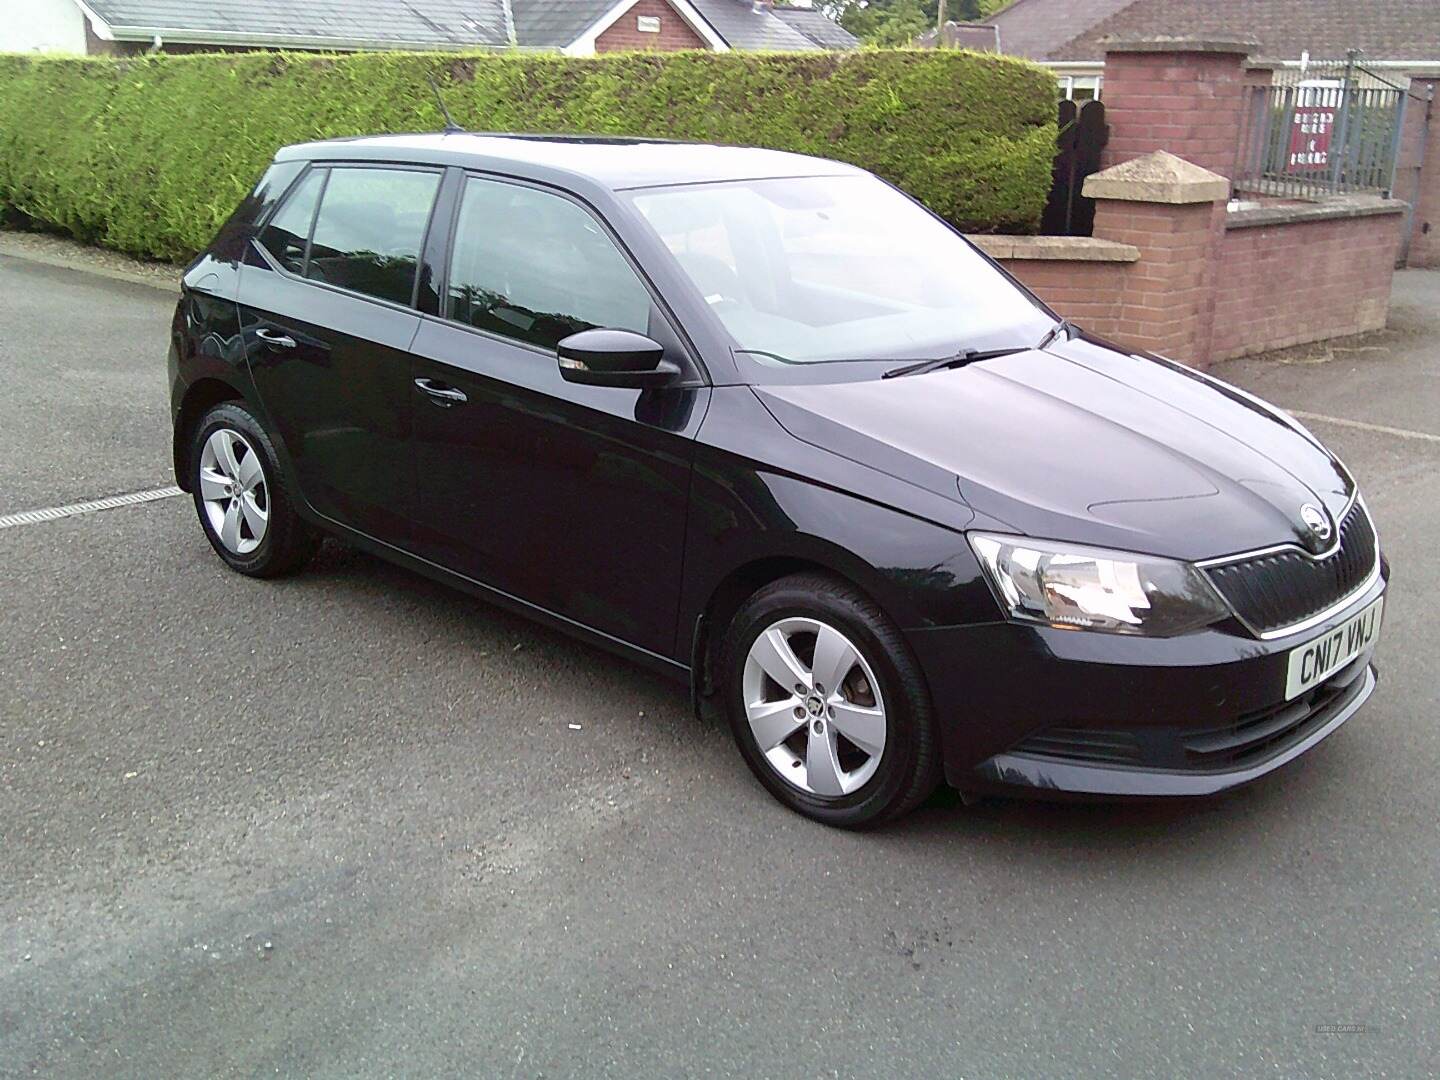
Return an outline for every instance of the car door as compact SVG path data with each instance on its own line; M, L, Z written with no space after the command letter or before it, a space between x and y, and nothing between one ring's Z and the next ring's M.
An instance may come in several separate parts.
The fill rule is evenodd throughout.
M420 321L414 309L418 261L441 177L441 170L409 167L336 164L309 169L261 232L241 277L239 297L247 359L263 409L289 454L303 496L319 514L366 534L399 545L408 541L411 502L409 347Z
M462 183L439 316L424 319L412 349L417 542L423 556L519 598L634 645L668 656L673 654L693 440L709 391L644 281L597 215L559 191L473 174ZM649 333L688 374L684 386L646 391L572 384L561 378L554 346L561 338L596 325Z

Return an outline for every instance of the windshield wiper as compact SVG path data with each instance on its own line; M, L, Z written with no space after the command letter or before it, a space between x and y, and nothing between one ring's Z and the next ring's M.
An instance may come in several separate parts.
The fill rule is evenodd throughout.
M1067 341L1081 333L1078 327L1066 318L1061 318L1045 335L1036 347L1037 350L1042 350L1054 342L1063 333Z
M1022 352L1029 351L1029 347L1019 346L991 350L963 349L949 356L918 361L885 371L881 377L886 379L910 375L916 375L947 368L960 367L973 362L997 358Z

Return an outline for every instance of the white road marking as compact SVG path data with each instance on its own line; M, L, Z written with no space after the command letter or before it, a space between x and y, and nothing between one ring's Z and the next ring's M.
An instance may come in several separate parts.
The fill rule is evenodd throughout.
M1413 440L1440 443L1440 435L1326 415L1313 413L1294 409L1286 409L1290 414L1301 420L1325 423Z
M163 488L131 493L85 502L0 516L0 529L16 526L40 523L111 508L145 503L177 496L184 494L179 487L172 486Z

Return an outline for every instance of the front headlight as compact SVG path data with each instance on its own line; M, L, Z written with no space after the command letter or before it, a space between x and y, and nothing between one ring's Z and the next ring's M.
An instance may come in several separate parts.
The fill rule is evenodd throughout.
M1152 636L1172 636L1223 620L1230 611L1193 565L1175 560L989 534L971 533L968 537L996 593L1012 618L1060 627Z

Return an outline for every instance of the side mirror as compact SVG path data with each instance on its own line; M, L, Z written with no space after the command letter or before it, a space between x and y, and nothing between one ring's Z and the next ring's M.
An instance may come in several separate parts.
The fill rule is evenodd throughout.
M565 380L580 384L641 389L660 387L677 380L682 374L677 364L664 358L664 349L660 344L645 336L628 330L592 328L569 336L558 343L557 351L560 373Z

